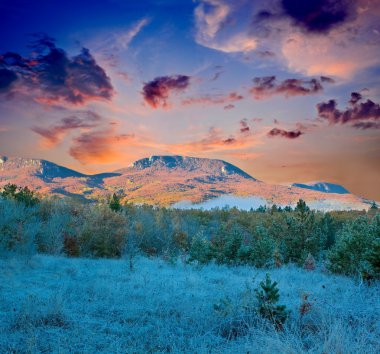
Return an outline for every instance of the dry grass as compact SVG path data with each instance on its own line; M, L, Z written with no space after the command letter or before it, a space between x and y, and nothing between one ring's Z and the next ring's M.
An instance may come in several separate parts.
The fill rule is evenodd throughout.
M278 332L254 316L249 316L241 310L250 300L250 292L264 277L266 271L247 267L232 268L214 265L198 268L182 264L170 265L161 260L138 258L134 272L130 272L128 263L122 260L104 260L72 259L49 256L36 256L30 259L8 257L0 260L0 353L168 353L378 353L380 349L380 284L369 287L347 278L329 275L316 271L310 272L290 266L270 271L272 279L279 281L281 300L293 313L283 332ZM227 297L230 301L229 309L223 314L214 311L214 305ZM308 300L312 305L304 315L299 315L304 293L310 293ZM236 334L230 336L228 331Z

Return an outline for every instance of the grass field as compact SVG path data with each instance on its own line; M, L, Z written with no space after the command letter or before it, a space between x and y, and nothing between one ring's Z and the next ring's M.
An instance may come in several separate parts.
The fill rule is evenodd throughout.
M39 255L28 258L7 256L0 259L0 353L222 353L380 353L380 284L367 286L348 278L336 276L317 271L310 272L291 266L270 270L271 278L279 282L280 304L285 304L291 313L283 331L277 331L269 324L243 310L254 299L253 290L265 276L266 270L260 270L249 267L233 267L210 265L201 268L184 264L179 261L174 265L159 259L138 258L133 273L129 269L128 262L123 260L105 260L75 259ZM300 315L301 296L309 292L310 311L304 315ZM220 303L222 298L227 304L223 313L215 311L214 305Z

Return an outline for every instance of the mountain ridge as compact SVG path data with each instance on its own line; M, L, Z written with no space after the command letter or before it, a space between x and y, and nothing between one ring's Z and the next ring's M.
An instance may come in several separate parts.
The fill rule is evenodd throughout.
M350 193L346 188L341 185L329 182L316 181L316 182L294 183L292 183L292 186L300 188L302 188L314 190L326 193L348 194L350 194Z
M253 197L263 198L268 204L291 205L300 199L315 203L324 203L329 200L329 205L341 205L347 208L360 209L367 208L368 201L352 194L346 194L326 193L310 189L293 186L285 186L266 183L258 180L234 165L222 160L173 155L154 155L150 157L137 160L127 167L115 171L88 175L56 164L48 160L1 156L0 161L0 188L7 183L14 183L21 186L27 186L44 195L55 194L65 196L69 195L87 199L94 199L105 198L112 193L117 193L123 196L124 201L164 206L171 206L183 201L195 204L228 195L236 196L240 198Z

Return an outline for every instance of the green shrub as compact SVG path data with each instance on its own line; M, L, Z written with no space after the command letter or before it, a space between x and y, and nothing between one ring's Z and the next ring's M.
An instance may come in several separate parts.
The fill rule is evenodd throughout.
M115 257L119 258L121 256L126 236L126 226L127 224L125 216L119 213L116 213L106 206L100 205L90 209L85 213L82 228L78 230L79 234L78 240L80 249L80 254L85 256L106 257L108 258Z
M211 249L211 245L209 240L205 238L202 232L193 237L190 247L189 254L189 262L197 261L201 264L206 264L210 262L212 260L213 256Z
M380 234L380 227L379 216L375 217L372 222L366 217L362 216L351 222L344 224L342 229L338 232L336 244L327 256L330 262L329 267L331 271L347 275L357 275L364 276L367 274L377 276L376 271L379 260L378 246Z
M281 330L283 327L283 325L289 316L289 311L286 310L286 306L277 304L280 298L279 291L277 287L277 282L272 282L268 273L267 272L265 281L260 282L260 288L255 289L256 298L258 302L257 306L257 310L260 316L270 321L276 328Z
M27 206L30 207L34 206L40 202L39 198L36 196L35 192L31 190L27 187L18 187L17 185L13 184L8 184L3 187L3 191L0 194L3 198L16 200L18 202L22 203Z

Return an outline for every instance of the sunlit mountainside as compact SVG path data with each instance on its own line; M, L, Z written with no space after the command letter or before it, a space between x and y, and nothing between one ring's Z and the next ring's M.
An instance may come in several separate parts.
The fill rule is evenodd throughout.
M137 161L127 167L116 171L92 175L87 175L55 164L49 161L14 157L3 157L0 161L0 186L11 183L32 188L42 195L54 194L64 196L75 196L91 200L104 197L112 193L116 193L122 196L124 201L164 206L170 206L177 203L186 202L191 205L226 196L240 198L260 198L264 204L294 205L299 199L303 199L316 209L366 209L370 206L367 200L349 193L342 187L335 185L335 189L331 190L312 188L308 185L296 184L289 186L270 184L256 179L230 163L221 160L180 156L152 156ZM345 190L344 194L339 191Z

